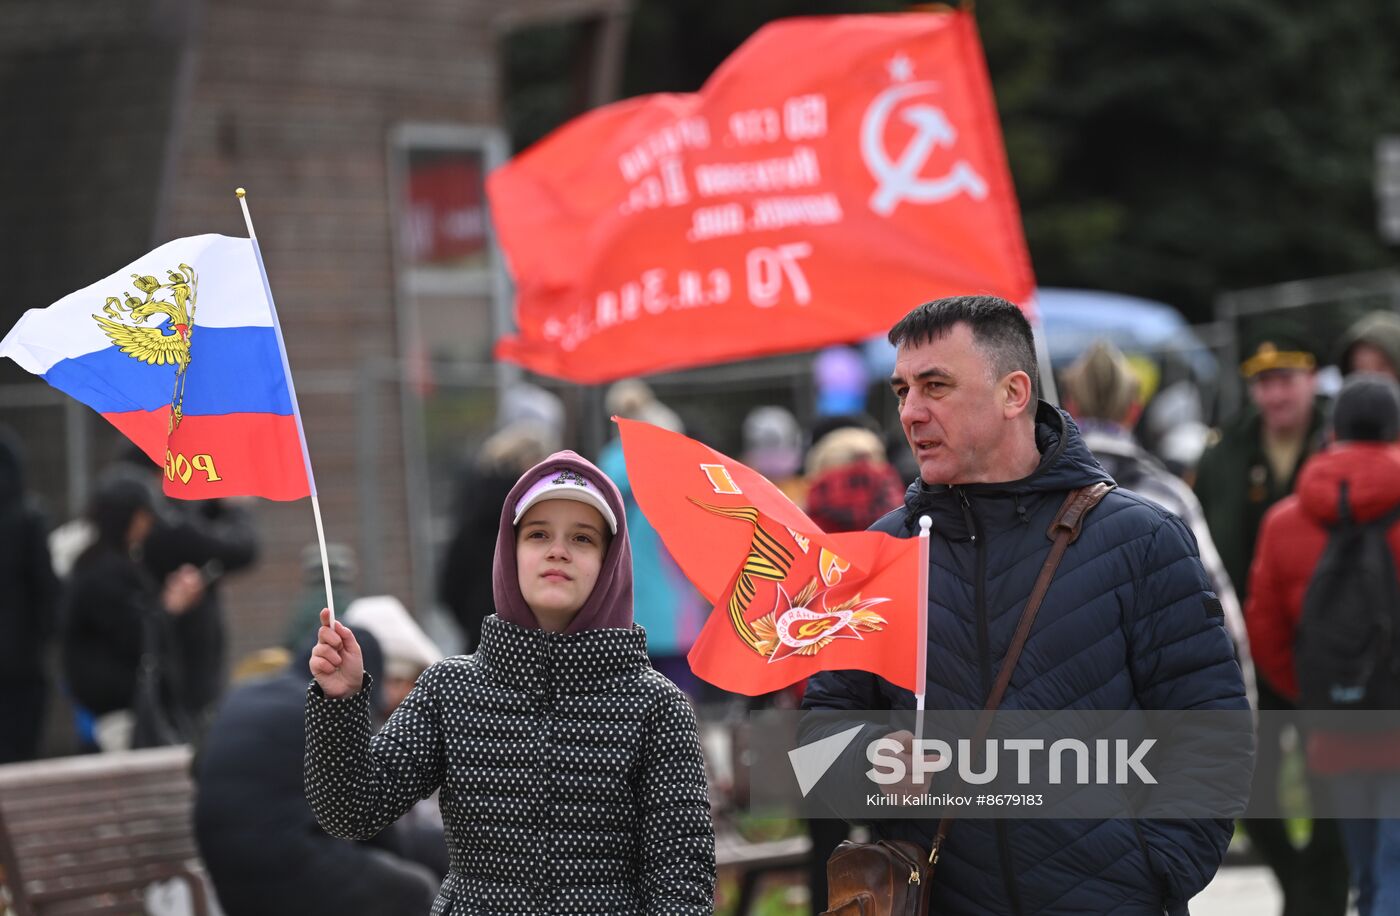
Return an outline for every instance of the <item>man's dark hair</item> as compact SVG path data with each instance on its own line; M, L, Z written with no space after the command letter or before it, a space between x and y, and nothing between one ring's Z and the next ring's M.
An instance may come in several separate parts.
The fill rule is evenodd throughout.
M1032 415L1035 401L1040 397L1040 383L1032 329L1021 309L1009 301L993 296L957 296L926 302L912 309L889 331L888 340L893 346L918 345L944 337L960 322L968 326L978 346L991 361L998 379L1017 369L1026 372L1031 381Z

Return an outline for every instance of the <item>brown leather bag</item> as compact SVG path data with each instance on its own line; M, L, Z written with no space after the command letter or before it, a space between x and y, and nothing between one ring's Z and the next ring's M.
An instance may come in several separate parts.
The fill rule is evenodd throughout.
M933 873L933 864L920 846L912 842L895 840L870 843L842 842L829 859L827 865L829 904L822 916L926 916L929 898L928 889Z
M908 841L842 842L827 862L829 906L820 916L927 916L934 870L954 818L945 815L938 824L932 847L927 856L919 845ZM996 680L978 722L972 746L980 746L991 725L992 717L1002 700L1037 613L1068 545L1078 538L1085 516L1115 485L1099 483L1069 493L1046 534L1054 542L1030 594Z

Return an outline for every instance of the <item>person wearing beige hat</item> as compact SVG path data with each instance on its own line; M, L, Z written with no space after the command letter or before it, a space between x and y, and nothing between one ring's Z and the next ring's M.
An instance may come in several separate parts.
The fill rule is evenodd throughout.
M839 427L828 432L815 442L805 458L806 475L809 481L813 481L828 471L844 466L861 462L882 465L887 464L885 445L879 436L867 428L852 425Z
M1189 487L1135 440L1132 430L1142 413L1141 386L1126 357L1110 342L1098 339L1064 372L1061 382L1064 405L1079 426L1086 445L1120 487L1136 492L1178 516L1190 529L1197 542L1202 563L1222 605L1226 626L1235 642L1248 690L1253 697L1253 676L1244 617L1230 576L1212 539L1200 501Z
M1394 379L1400 379L1400 315L1388 310L1380 310L1366 314L1348 328L1338 345L1339 356L1338 365L1343 375L1348 376L1355 372L1367 372L1387 375Z

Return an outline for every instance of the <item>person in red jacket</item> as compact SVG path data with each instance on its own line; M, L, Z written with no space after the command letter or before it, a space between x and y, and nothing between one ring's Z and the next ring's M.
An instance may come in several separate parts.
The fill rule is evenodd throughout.
M1329 447L1308 460L1300 471L1295 492L1272 507L1263 519L1251 573L1245 617L1257 675L1294 703L1300 697L1293 653L1305 592L1328 541L1329 527L1337 523L1340 485L1346 483L1353 516L1359 524L1378 519L1400 506L1400 389L1389 377L1356 373L1346 381L1332 412ZM1330 780L1328 788L1339 811L1391 810L1400 805L1400 732L1361 736L1315 730L1307 738L1308 770L1316 776L1348 778ZM1341 825L1360 915L1400 913L1400 820L1342 819ZM1400 567L1400 526L1391 526L1387 540Z

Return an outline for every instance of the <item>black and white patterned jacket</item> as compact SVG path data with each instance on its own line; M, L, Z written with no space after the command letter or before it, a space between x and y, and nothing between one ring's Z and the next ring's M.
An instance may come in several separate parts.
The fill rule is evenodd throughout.
M338 836L368 839L439 787L452 868L432 909L433 916L486 916L490 914L608 914L712 914L715 877L714 841L705 776L693 711L683 693L648 665L643 629L603 629L565 635L525 629L493 616L484 620L480 649L473 655L449 658L430 667L383 729L371 738L367 688L344 700L327 699L313 681L307 701L306 793L321 827Z

